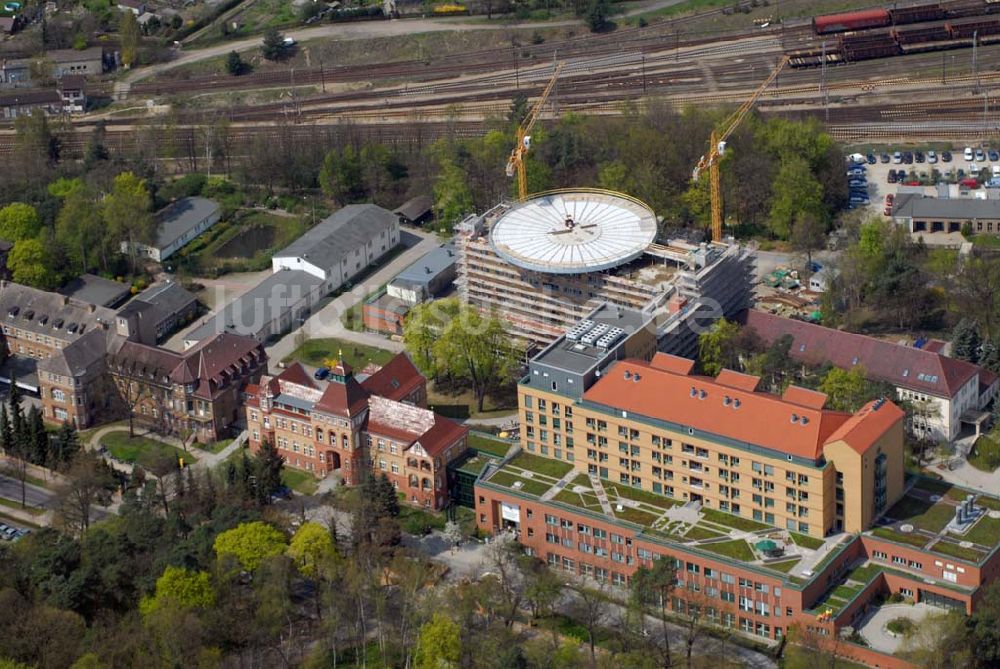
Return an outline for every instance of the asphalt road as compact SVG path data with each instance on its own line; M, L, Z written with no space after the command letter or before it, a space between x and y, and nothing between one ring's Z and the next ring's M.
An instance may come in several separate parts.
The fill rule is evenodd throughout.
M41 487L26 482L25 489L25 497L26 503L30 506L44 508L51 508L54 502L55 494L51 491ZM0 475L0 497L20 503L21 499L21 484L17 479L4 475Z

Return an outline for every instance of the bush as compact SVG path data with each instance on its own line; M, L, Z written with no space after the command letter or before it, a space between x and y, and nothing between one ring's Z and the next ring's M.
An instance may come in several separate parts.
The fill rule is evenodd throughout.
M886 629L893 634L904 636L909 635L916 627L913 621L906 617L899 617L887 622Z
M891 604L896 604L901 603L906 600L903 594L899 592L893 592L889 597L887 601Z

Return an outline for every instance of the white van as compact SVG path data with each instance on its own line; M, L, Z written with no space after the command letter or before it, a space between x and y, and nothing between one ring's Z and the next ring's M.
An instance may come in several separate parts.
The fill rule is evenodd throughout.
M973 151L971 147L966 147L964 150L964 159L967 161L972 161L974 157Z

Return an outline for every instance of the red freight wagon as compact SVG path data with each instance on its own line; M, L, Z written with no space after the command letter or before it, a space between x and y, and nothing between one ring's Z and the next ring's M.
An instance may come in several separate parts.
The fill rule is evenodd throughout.
M816 34L825 34L849 31L890 25L891 19L889 12L884 9L874 9L847 13L814 17L813 26Z

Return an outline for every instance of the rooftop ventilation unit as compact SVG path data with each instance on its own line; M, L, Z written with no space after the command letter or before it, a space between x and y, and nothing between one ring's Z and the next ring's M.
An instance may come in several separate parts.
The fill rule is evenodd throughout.
M791 415L791 421L793 424L798 422L799 418L797 414L793 413Z
M592 329L581 337L580 341L585 344L589 345L593 345L597 339L609 331L610 327L607 323L603 323L598 324Z
M736 397L733 401L733 408L736 409L740 407L741 405L741 400L737 398Z
M803 415L800 419L800 423L803 425L808 425L809 421L808 417L804 416Z
M593 328L595 324L592 320L586 319L579 322L575 325L566 333L565 338L571 341L575 341L579 340L581 336Z
M697 389L693 386L692 386L690 390L690 395L692 398L696 397L698 393Z
M724 395L723 403L725 406L729 406L731 404L732 400L727 394L725 397Z
M634 382L638 382L641 378L640 374L636 373L633 376L633 380Z
M623 329L618 327L612 327L610 330L597 339L596 346L601 349L605 350L609 349L623 337L625 333Z
M699 399L704 400L707 396L708 394L706 390L702 389L699 392Z
M631 371L627 370L625 370L624 374L624 378L627 380L631 378L632 374Z

